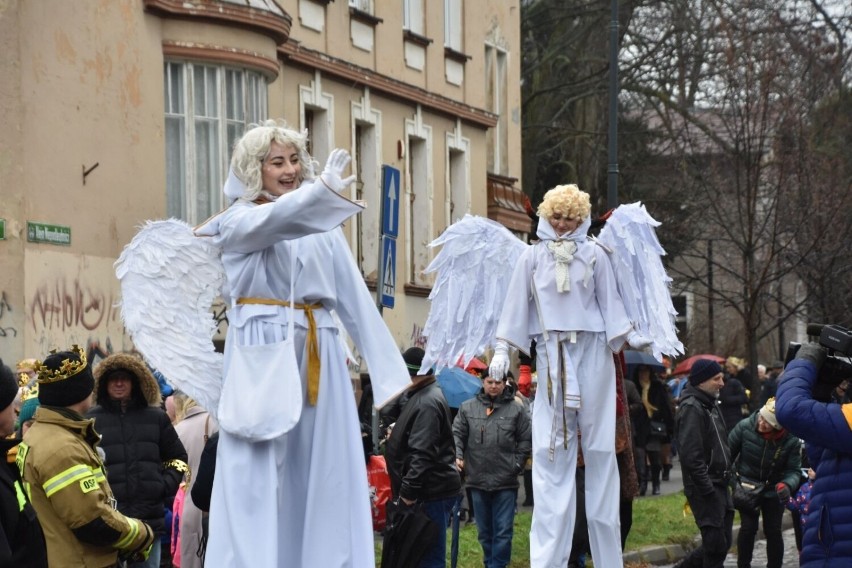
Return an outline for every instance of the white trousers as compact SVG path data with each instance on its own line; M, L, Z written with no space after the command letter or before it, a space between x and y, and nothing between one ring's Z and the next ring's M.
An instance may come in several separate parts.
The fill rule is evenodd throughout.
M565 568L570 553L576 517L576 486L575 479L579 436L586 468L586 508L592 556L595 566L610 568L623 566L619 514L620 485L615 449L616 384L613 356L602 333L581 332L576 335L576 343L564 342L554 349L545 349L542 339L538 337L537 362L539 390L533 408L533 488L536 499L530 537L531 568ZM561 349L563 359L562 369L567 373L575 373L580 392L580 409L564 408L563 377L551 377L552 390L548 398L548 377L541 371L560 367L548 363L548 352L558 354Z

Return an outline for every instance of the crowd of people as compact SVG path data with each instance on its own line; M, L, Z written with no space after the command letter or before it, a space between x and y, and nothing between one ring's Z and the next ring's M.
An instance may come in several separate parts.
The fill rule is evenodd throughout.
M848 513L852 411L843 381L824 402L811 395L826 353L806 345L779 379L783 364L758 365L754 381L742 359L697 359L685 375L673 377L663 363L625 363L623 349L643 350L651 343L627 317L605 249L586 237L590 222L590 196L571 184L548 191L539 209L538 241L517 262L499 322L494 357L475 372L482 387L451 409L433 369L421 369L425 352L417 346L400 353L376 309L338 226L361 208L339 195L355 178L343 178L349 155L334 150L321 174L315 175L304 135L271 121L249 131L236 145L227 192L232 206L198 230L222 248L231 315L225 358L225 381L259 389L273 401L280 385L251 383L264 360L257 349L253 359L239 354L243 348L274 348L295 335L298 364L292 386L304 394L289 427L259 434L219 409L203 409L187 393L175 391L136 354L111 354L95 365L78 345L19 363L17 375L0 363L0 429L8 464L0 472L0 567L196 567L215 557L215 566L375 567L369 492L363 452L376 452L352 394L337 318L370 366L370 404L377 406L390 489L383 566L446 566L446 529L464 508L475 522L485 568L509 566L520 484L533 511L529 555L532 567L581 566L589 554L597 566L621 566L635 497L659 494L678 455L685 492L702 541L678 566L721 567L731 546L735 506L743 523L737 536L738 567L749 568L760 519L767 539L768 568L781 568L781 520L786 506L796 513L803 566L840 566L852 560L852 518ZM510 371L513 350L520 355L519 381ZM802 477L803 437L811 475ZM262 412L227 401L229 411ZM832 439L821 441L819 427L832 427Z

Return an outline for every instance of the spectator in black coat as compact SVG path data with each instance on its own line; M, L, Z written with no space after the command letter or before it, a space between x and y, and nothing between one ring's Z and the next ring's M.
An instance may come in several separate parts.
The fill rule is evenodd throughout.
M731 544L734 509L728 485L732 463L724 424L716 403L723 381L722 369L714 360L700 359L691 367L688 386L684 389L676 415L675 434L678 444L685 495L701 534L702 544L675 566L679 568L694 567L708 567L721 568Z
M89 411L88 416L95 419L95 427L102 436L100 447L104 450L107 478L114 493L119 511L128 516L144 520L159 536L165 533L165 504L172 502L184 474L188 469L186 452L167 414L161 407L161 395L158 383L143 361L129 354L115 354L106 358L94 369L96 406ZM130 566L156 568L160 565L161 549L160 539L156 539L148 561Z
M433 374L418 375L424 353L421 348L413 347L405 351L403 356L413 383L400 397L400 413L388 437L386 448L386 459L393 497L400 505L421 507L425 514L439 527L438 538L427 551L420 565L424 567L445 566L446 533L451 511L461 494L461 479L455 464L455 452L449 406Z
M18 383L11 370L0 361L0 449L3 459L0 465L0 568L48 568L45 539L34 509L23 490L19 473L14 461L7 463L6 457L8 452L14 452L21 439L8 438L15 430L15 410L14 403L18 390Z
M720 411L726 426L726 434L730 432L748 413L749 398L742 383L732 375L724 374L724 385L719 393L719 399Z

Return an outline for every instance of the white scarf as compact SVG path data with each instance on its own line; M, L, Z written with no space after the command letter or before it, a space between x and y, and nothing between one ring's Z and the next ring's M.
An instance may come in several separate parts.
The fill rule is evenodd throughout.
M547 241L547 247L554 256L556 262L555 271L555 277L558 292L570 292L569 264L574 260L574 254L577 250L577 244L572 240Z

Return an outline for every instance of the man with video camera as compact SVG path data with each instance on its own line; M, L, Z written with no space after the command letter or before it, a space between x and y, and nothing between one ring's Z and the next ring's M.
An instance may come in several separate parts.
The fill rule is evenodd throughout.
M800 347L781 375L776 402L776 415L780 424L805 441L811 466L816 472L807 519L805 524L800 563L801 568L852 567L852 404L829 403L831 393L842 380L852 377L852 365L832 354L849 356L852 351L852 333L836 326L820 326L818 333L809 326L808 335L820 335L820 344L808 343Z

